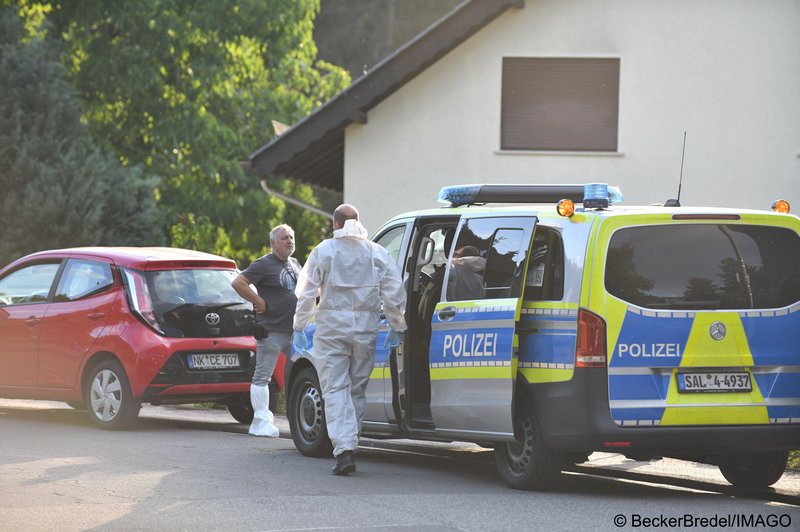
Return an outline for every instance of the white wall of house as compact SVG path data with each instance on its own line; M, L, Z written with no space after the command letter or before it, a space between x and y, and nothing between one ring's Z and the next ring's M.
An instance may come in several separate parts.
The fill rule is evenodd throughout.
M344 200L359 206L366 227L373 232L389 217L404 211L434 206L440 186L463 183L578 183L598 181L621 185L627 205L663 202L677 193L683 135L687 133L681 204L768 208L774 199L786 197L800 214L800 3L796 0L527 0L525 9L510 9L368 112L368 124L348 126L345 139ZM620 57L619 150L614 153L521 152L500 150L502 57Z

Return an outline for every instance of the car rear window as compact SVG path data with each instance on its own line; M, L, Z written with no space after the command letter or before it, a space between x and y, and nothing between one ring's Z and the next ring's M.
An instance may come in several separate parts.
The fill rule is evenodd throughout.
M179 270L149 271L146 275L150 285L151 293L155 302L201 304L228 302L244 303L245 301L232 289L231 282L237 273L232 270L191 269Z
M609 293L637 306L659 309L690 310L715 309L763 309L784 307L800 301L800 236L790 229L768 226L729 224L674 224L624 228L615 232L610 241L605 274L605 287Z

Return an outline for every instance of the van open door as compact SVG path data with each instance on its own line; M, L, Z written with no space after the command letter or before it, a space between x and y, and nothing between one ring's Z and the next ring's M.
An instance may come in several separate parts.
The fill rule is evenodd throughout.
M443 435L470 440L510 440L514 438L513 418L514 388L516 379L518 341L514 329L520 313L524 281L536 217L484 217L463 219L460 223L448 258L442 293L431 318L428 357L430 380L430 411L433 430Z

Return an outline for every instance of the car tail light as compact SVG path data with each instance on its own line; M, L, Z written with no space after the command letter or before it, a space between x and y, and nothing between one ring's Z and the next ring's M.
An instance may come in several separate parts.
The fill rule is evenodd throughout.
M140 273L135 271L124 269L122 271L124 284L129 305L133 313L146 324L161 334L165 334L158 321L152 303L144 276Z
M581 308L578 312L578 327L576 347L576 367L605 367L607 362L606 335L606 325L604 319L589 311Z

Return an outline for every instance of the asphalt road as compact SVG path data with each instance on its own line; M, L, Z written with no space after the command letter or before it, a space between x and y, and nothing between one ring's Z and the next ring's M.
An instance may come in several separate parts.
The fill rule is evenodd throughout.
M482 530L641 530L647 518L652 528L692 528L701 520L739 519L723 529L800 529L800 474L786 474L776 489L753 494L730 492L713 468L677 461L646 463L627 461L615 455L594 455L588 467L564 474L549 492L521 492L506 488L495 472L491 453L472 445L438 445L369 441L358 452L358 473L346 478L330 475L331 459L305 458L295 450L283 419L281 439L253 438L224 411L145 406L138 428L125 432L102 431L91 426L84 413L74 411L62 403L0 400L0 530ZM635 478L609 478L595 474L606 470ZM749 518L759 527L747 527Z

